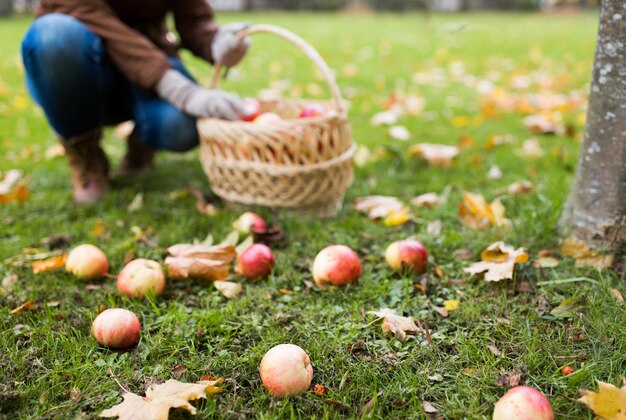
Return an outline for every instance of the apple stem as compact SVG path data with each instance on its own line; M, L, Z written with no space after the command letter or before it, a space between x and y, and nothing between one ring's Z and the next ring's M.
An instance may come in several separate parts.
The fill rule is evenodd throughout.
M118 277L118 276L107 272L107 273L102 274L103 277L111 279L117 279Z
M107 369L110 375L118 385L125 393L129 393L130 391L123 386L122 385L117 379L112 370L109 366Z

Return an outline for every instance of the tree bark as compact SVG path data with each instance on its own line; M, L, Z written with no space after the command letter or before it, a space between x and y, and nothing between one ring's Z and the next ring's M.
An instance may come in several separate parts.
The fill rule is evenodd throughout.
M0 16L8 16L12 14L13 10L13 0L0 0Z
M623 0L603 0L601 6L599 32L598 36L587 118L575 181L560 222L562 233L581 239L591 248L606 247L623 252L626 245L626 7Z

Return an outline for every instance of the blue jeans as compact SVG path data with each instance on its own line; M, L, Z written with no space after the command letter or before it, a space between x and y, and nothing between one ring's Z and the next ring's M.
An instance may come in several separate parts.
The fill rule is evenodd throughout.
M32 97L42 107L51 126L62 138L68 139L104 125L112 125L129 120L135 120L137 133L144 144L154 149L185 151L198 145L198 135L195 119L167 102L142 90L125 79L109 60L102 40L77 19L65 14L48 14L34 20L22 43L22 57L26 71L27 85ZM172 67L193 80L179 59L170 57Z

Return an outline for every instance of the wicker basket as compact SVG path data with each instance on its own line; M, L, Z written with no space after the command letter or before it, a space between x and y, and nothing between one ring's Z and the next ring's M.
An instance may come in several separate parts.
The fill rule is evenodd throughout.
M289 41L304 53L320 71L329 87L333 101L316 101L331 111L322 117L298 118L302 109L313 101L305 100L289 100L261 101L261 110L277 112L284 119L274 124L266 125L244 122L233 122L215 119L203 119L198 121L201 151L200 159L213 191L229 204L251 206L263 206L314 217L333 217L340 209L345 193L353 181L353 168L352 159L355 149L345 106L333 74L316 50L300 37L284 29L270 25L256 25L247 29L243 35L258 33L271 33ZM212 83L213 87L217 87L221 68L216 67Z

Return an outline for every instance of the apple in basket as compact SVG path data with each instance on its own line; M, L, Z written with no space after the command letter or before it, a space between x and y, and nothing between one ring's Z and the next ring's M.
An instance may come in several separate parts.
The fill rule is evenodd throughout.
M278 114L271 112L266 112L259 115L259 116L254 119L254 123L262 125L271 125L279 122L283 120L282 119Z
M317 103L312 103L303 108L299 116L299 118L305 118L318 117L324 115L326 112L325 108L321 105Z
M251 122L255 120L261 113L261 107L260 102L256 99L247 97L242 99L242 103L244 110L244 115L241 116L243 121L247 122Z

